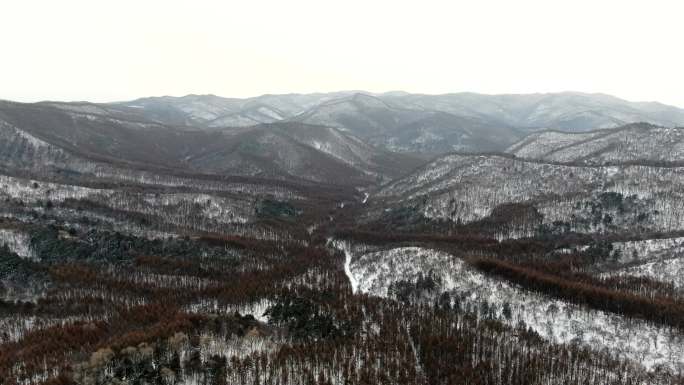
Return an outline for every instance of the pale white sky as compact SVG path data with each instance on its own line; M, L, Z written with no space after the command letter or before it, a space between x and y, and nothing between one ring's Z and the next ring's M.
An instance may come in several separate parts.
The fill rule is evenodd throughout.
M182 95L190 93L211 93L224 96L244 97L268 93L306 92L360 89L376 92L394 90L428 93L460 92L505 93L551 92L569 90L608 93L631 100L655 100L684 107L684 1L577 0L423 1L380 0L308 1L293 0L193 1L0 0L0 98L25 101L50 100L114 101L154 95Z

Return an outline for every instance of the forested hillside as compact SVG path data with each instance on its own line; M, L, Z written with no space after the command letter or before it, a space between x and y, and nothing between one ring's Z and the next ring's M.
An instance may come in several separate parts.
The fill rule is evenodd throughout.
M684 165L680 156L680 130L642 123L579 133L588 101L601 100L601 121L620 122L639 112L677 118L673 110L581 95L484 98L476 95L425 96L395 93L372 96L353 93L267 96L245 100L214 97L152 98L113 104L69 103L0 103L0 385L201 384L343 385L398 384L610 384L684 384ZM574 132L533 132L550 120ZM564 105L564 114L548 112L548 106ZM507 153L474 152L507 148Z

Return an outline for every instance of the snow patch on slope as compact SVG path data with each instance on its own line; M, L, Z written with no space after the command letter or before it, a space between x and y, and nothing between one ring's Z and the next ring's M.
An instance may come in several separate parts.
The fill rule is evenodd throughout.
M34 259L34 254L30 247L30 238L27 233L11 229L0 229L0 246L6 245L11 251L23 258Z
M440 277L442 284L441 289L481 309L484 303L504 322L515 325L522 321L546 339L559 343L578 343L598 349L606 348L649 369L662 365L676 371L684 368L684 340L682 336L665 328L645 322L625 319L615 314L588 309L545 296L529 292L509 283L483 274L471 268L460 259L443 252L417 247L407 247L349 255L349 247L343 247L349 266L345 269L359 292L384 297L389 296L388 289L393 282L402 280L415 281L420 274ZM511 311L510 320L503 316L503 305L509 303Z

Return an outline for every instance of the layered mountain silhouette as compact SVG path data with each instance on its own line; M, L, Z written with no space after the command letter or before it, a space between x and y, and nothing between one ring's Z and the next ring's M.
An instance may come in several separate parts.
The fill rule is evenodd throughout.
M518 157L557 162L582 162L597 164L615 161L677 162L681 152L678 125L684 125L684 110L656 103L632 103L608 95L572 93L517 95L484 95L468 93L437 95L425 95L396 92L377 94L350 91L336 93L268 95L245 99L226 98L210 95L190 95L182 97L151 97L128 102L101 104L82 102L0 103L0 127L3 138L5 166L86 172L88 162L221 175L233 175L351 185L382 183L409 173L429 158L448 153L508 152Z

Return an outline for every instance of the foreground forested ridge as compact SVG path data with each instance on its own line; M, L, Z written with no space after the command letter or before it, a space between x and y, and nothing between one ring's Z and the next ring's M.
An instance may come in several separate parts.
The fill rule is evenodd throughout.
M13 106L1 115L0 178L0 384L588 384L684 384L684 304L682 275L684 240L680 168L676 154L678 134L641 124L581 137L534 135L509 148L512 154L446 154L416 168L419 157L373 149L341 126L315 137L309 134L323 128L298 121L323 117L324 108L277 126L240 127L247 149L207 122L154 120L123 106L51 104ZM674 150L656 160L633 156L636 142L657 148L666 142ZM580 146L582 141L591 144L590 156L560 157L564 148ZM146 147L157 130L168 130L154 149ZM127 133L111 144L105 140L112 129ZM342 105L376 102L354 95ZM550 142L561 144L542 154L537 144ZM306 157L289 157L299 145L307 147ZM68 142L82 131L88 133L88 142ZM55 118L61 137L49 131L50 121ZM169 141L171 137L186 138L196 134L192 142ZM229 148L209 145L214 139L223 141ZM277 143L291 146L276 155ZM241 113L258 116L245 105ZM410 103L429 103L428 99L417 98Z

